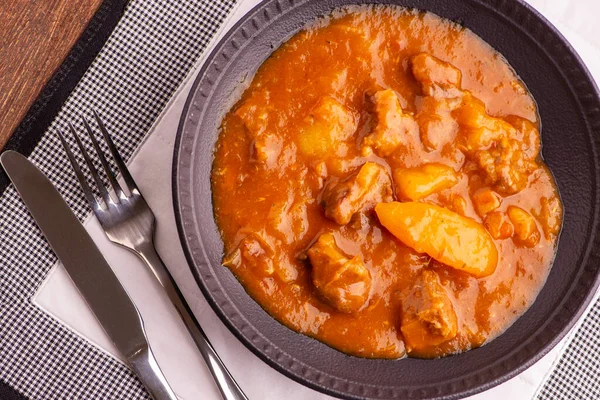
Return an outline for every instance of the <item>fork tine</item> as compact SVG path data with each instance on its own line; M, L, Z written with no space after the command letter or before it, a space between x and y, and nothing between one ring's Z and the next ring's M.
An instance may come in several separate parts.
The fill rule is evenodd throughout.
M124 197L124 193L113 172L105 157L104 152L101 150L93 132L86 118L82 115L81 117L87 133L89 137L92 142L94 148L100 159L102 165L111 185L117 196L117 201L122 197Z
M109 205L111 200L108 192L99 175L99 174L81 141L76 131L71 123L69 121L68 125L71 132L74 137L87 165L90 172L97 186L101 196L106 204L107 208Z
M139 191L136 184L126 166L124 162L120 156L104 124L96 111L92 110L95 118L111 153L113 157L131 194L135 191L139 193Z
M61 130L57 130L57 133L63 147L79 181L85 196L92 210L95 210L100 207L100 205L95 198L92 191L73 154Z

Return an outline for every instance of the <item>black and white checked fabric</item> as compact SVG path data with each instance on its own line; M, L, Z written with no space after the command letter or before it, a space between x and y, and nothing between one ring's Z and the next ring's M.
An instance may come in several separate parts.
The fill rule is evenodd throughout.
M595 400L600 399L600 299L594 305L566 349L554 370L538 394L538 400L559 399L583 399Z
M89 114L92 108L99 111L112 133L115 142L123 158L129 158L186 75L197 61L234 5L235 0L133 0L128 6L123 18L90 68L70 96L44 136L29 158L50 178L81 220L87 213L86 203L55 134L56 129L64 129L68 121L77 121L81 113ZM0 198L0 379L31 399L88 399L111 400L150 398L130 371L55 321L31 303L31 298L56 259L11 185Z

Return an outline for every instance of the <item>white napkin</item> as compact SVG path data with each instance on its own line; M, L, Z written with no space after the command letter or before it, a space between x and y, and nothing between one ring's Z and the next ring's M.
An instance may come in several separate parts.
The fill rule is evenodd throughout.
M156 241L158 251L174 277L218 353L250 399L325 399L330 397L307 388L289 379L268 366L249 351L228 331L204 299L189 269L181 248L174 219L171 190L171 170L174 141L180 115L187 95L201 63L199 62L174 97L129 163L130 170L142 192L156 215L158 227ZM205 365L166 297L143 263L131 253L109 242L94 217L89 217L84 225L110 263L142 314L152 348L167 379L180 399L221 399ZM61 265L56 264L32 300L40 307L106 353L120 360L120 356L93 316ZM600 77L600 27L592 18L600 12L600 4L592 0L576 0L561 2L550 0L530 0L532 4L554 23L567 37L585 60L593 74ZM531 399L568 341L568 337L551 352L528 370L503 384L471 398L478 400L510 399ZM242 0L219 33L218 38L255 4L258 0Z

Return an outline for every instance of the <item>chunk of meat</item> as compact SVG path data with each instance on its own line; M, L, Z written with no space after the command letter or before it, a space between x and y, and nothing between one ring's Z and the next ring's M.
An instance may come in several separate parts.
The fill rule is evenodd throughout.
M539 131L531 121L517 116L508 116L504 119L516 129L516 139L521 142L521 150L523 151L526 158L533 160L537 158L539 154L541 146Z
M285 243L290 244L301 240L305 235L308 229L308 221L307 208L308 200L303 198L296 200L291 193L286 201L278 202L272 205L267 218L269 225L274 228L274 231L278 233L281 238Z
M431 151L440 149L446 144L451 142L455 139L459 126L451 112L460 104L460 100L464 93L460 88L461 84L461 72L453 66L429 54L421 53L410 58L411 69L414 77L421 85L422 91L425 96L419 99L417 103L418 113L416 118L418 123L421 141L426 151Z
M430 163L414 168L398 169L394 171L394 182L396 186L397 193L400 198L414 201L419 200L429 195L451 187L457 184L459 180L458 175L452 167L437 163Z
M421 85L423 93L429 95L433 95L437 89L447 90L451 88L460 88L461 84L461 72L452 65L426 53L420 53L410 58L411 69L414 77Z
M402 145L414 148L418 143L418 125L412 116L403 112L396 95L393 90L389 89L376 92L372 97L374 103L377 122L373 132L364 138L362 144L362 151L365 156L374 150L379 155L383 157L387 156L391 154Z
M473 205L477 213L480 217L484 217L486 214L495 210L500 206L500 199L498 195L493 191L489 188L481 188L474 193L471 197L472 199Z
M371 210L378 203L391 201L393 192L390 178L385 168L378 164L371 162L367 162L361 166L359 170L354 173L345 180L336 182L328 182L323 192L322 199L322 203L324 207L326 216L341 225L347 224L353 215L359 212Z
M269 120L272 115L272 107L263 105L269 103L269 99L270 95L268 91L261 91L256 93L237 108L235 113L243 122L249 138L252 142L253 155L254 159L265 164L270 168L274 167L279 156L283 149L283 142L280 136L274 135L270 135L268 130Z
M331 233L323 233L308 251L308 257L312 266L312 279L316 288L324 300L331 306L344 313L350 313L358 311L364 306L368 299L371 286L371 276L369 271L364 265L359 255L351 258L346 257L337 247L334 237Z
M344 156L346 147L343 142L352 136L357 127L354 115L350 110L333 98L328 96L323 96L313 108L308 116L303 121L298 138L298 147L301 152L306 155L313 155L320 158L327 157L333 155Z
M269 168L272 169L277 166L277 162L284 149L283 141L280 137L272 135L263 134L253 142L253 155L256 160L263 163Z
M234 267L238 268L243 266L250 269L256 274L261 277L271 276L275 271L273 260L274 253L273 249L261 235L252 233L242 239L236 250L224 257L222 264L228 267Z
M561 227L562 215L562 209L559 198L556 195L551 197L542 197L540 201L540 211L534 213L541 225L546 239L550 240L559 233Z
M516 135L516 130L512 125L500 118L493 117L487 114L485 104L468 92L465 92L460 105L453 111L453 115L456 119L465 134L464 140L461 144L464 148L466 152L470 153L489 148L494 142L504 138L514 138Z
M471 274L477 277L483 277L491 274L495 271L498 260L498 253L493 240L483 226L473 220L436 205L414 202L392 202L378 204L375 209L380 222L387 229L397 238L405 244L420 253L425 253L440 262L454 268Z
M490 149L476 152L473 158L486 175L487 182L500 192L506 194L514 194L525 188L531 175L538 167L537 163L531 159L527 159L524 154L520 149L519 141L502 138Z
M298 271L295 265L291 262L286 254L274 250L281 246L273 242L272 238L267 236L264 232L253 232L246 235L240 242L237 248L223 258L222 264L230 268L248 268L259 278L275 277L279 278L282 282L290 282L296 279L298 275Z
M452 303L435 272L428 270L424 270L411 288L401 295L402 312L401 317L401 330L408 353L423 351L434 347L455 337L458 330L458 320Z
M515 206L509 206L507 210L508 216L514 227L515 241L527 247L532 247L538 244L540 240L540 233L537 227L534 217L526 211L519 207Z
M459 126L451 112L459 101L455 99L442 98L431 96L425 96L418 102L418 112L416 119L419 129L420 138L425 150L429 152L440 149L445 145L452 142L455 138L458 131Z
M510 238L513 234L514 228L510 220L507 215L503 212L497 211L493 211L485 216L484 221L484 225L490 234L494 239L505 239Z
M257 91L236 109L235 114L241 119L249 134L251 139L255 139L267 130L270 114L272 107L264 105L270 104L270 91Z
M500 192L506 194L514 194L523 189L527 184L529 177L538 166L535 160L540 147L535 145L539 137L536 130L530 130L531 126L521 121L520 126L523 131L518 130L510 124L502 119L490 116L486 113L484 103L469 94L464 96L462 105L454 112L463 134L461 146L466 154L477 163L486 175L487 182ZM526 134L528 138L526 143L522 139Z

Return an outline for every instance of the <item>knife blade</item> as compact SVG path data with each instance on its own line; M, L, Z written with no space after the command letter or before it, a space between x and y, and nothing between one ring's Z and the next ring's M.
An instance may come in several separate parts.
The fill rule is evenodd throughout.
M157 364L149 345L141 316L127 293L115 275L113 271L85 229L47 177L22 155L13 151L6 151L0 157L0 162L13 184L52 248L102 327L116 347L127 360L134 371L155 400L170 399L177 399Z

